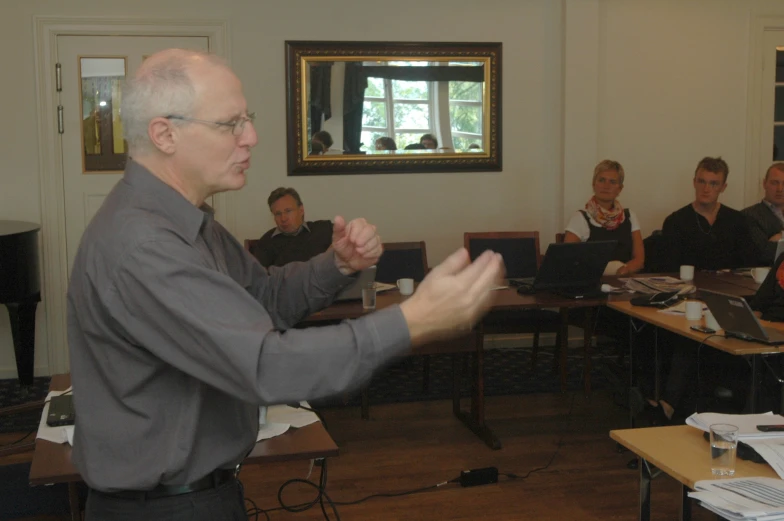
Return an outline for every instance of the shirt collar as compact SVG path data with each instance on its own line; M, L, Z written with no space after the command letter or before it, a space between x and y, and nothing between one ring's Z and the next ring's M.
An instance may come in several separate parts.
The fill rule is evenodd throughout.
M765 199L761 200L784 225L784 211L779 207L771 203Z
M285 234L283 231L276 227L275 231L273 232L272 237L283 234L284 235L296 236L300 234L301 233L303 229L309 232L310 232L310 230L307 224L307 222L303 221L303 223L300 227L295 233L291 234Z
M159 208L173 223L183 231L185 236L194 241L205 223L213 219L214 210L205 202L201 207L197 207L190 202L181 194L153 174L145 167L129 158L124 175L124 181L137 190L152 196L160 203Z

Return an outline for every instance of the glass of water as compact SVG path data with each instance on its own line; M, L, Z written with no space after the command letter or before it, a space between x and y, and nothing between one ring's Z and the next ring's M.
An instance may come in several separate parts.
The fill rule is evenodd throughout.
M733 476L735 472L735 467L738 437L738 427L730 424L712 424L710 428L711 462L711 471L714 476Z
M376 307L376 291L374 283L370 283L370 284L362 289L362 302L364 310L374 310Z

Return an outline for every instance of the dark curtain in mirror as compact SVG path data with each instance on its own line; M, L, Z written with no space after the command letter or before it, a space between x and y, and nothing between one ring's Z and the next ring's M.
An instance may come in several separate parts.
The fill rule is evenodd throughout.
M328 120L332 117L331 108L331 86L332 62L324 62L313 68L311 72L310 91L310 117L311 133L315 133L321 130L322 121Z
M358 62L346 64L345 72L344 95L344 113L343 117L344 133L344 149L346 153L356 154L360 154L363 111L364 94L368 85L367 81L367 77L364 73L362 64Z

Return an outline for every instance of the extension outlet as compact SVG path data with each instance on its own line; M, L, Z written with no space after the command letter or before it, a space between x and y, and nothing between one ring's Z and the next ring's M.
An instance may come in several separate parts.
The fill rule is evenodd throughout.
M461 471L459 482L462 487L469 487L497 483L498 481L498 469L495 467L486 467L488 468L483 468Z

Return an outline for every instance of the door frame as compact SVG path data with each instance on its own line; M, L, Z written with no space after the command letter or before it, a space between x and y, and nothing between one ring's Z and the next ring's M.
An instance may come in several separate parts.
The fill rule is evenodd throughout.
M764 40L766 32L784 32L784 16L769 16L759 15L752 18L750 26L750 38L748 68L747 122L746 137L746 150L744 198L744 207L757 203L762 198L762 181L764 177L764 171L771 163L761 164L759 155L762 126L762 99L764 56Z
M62 143L57 127L57 107L59 103L59 94L56 90L55 65L57 61L57 37L66 35L85 36L195 36L208 38L210 51L230 61L229 24L226 20L195 19L191 20L138 18L70 17L36 16L33 19L39 154L39 174L41 219L42 273L43 281L42 302L46 324L46 350L48 354L48 370L50 374L67 372L69 367L66 318L66 296L68 277L66 246ZM231 203L232 195L224 192L213 197L216 216L230 232L234 230L236 216Z

